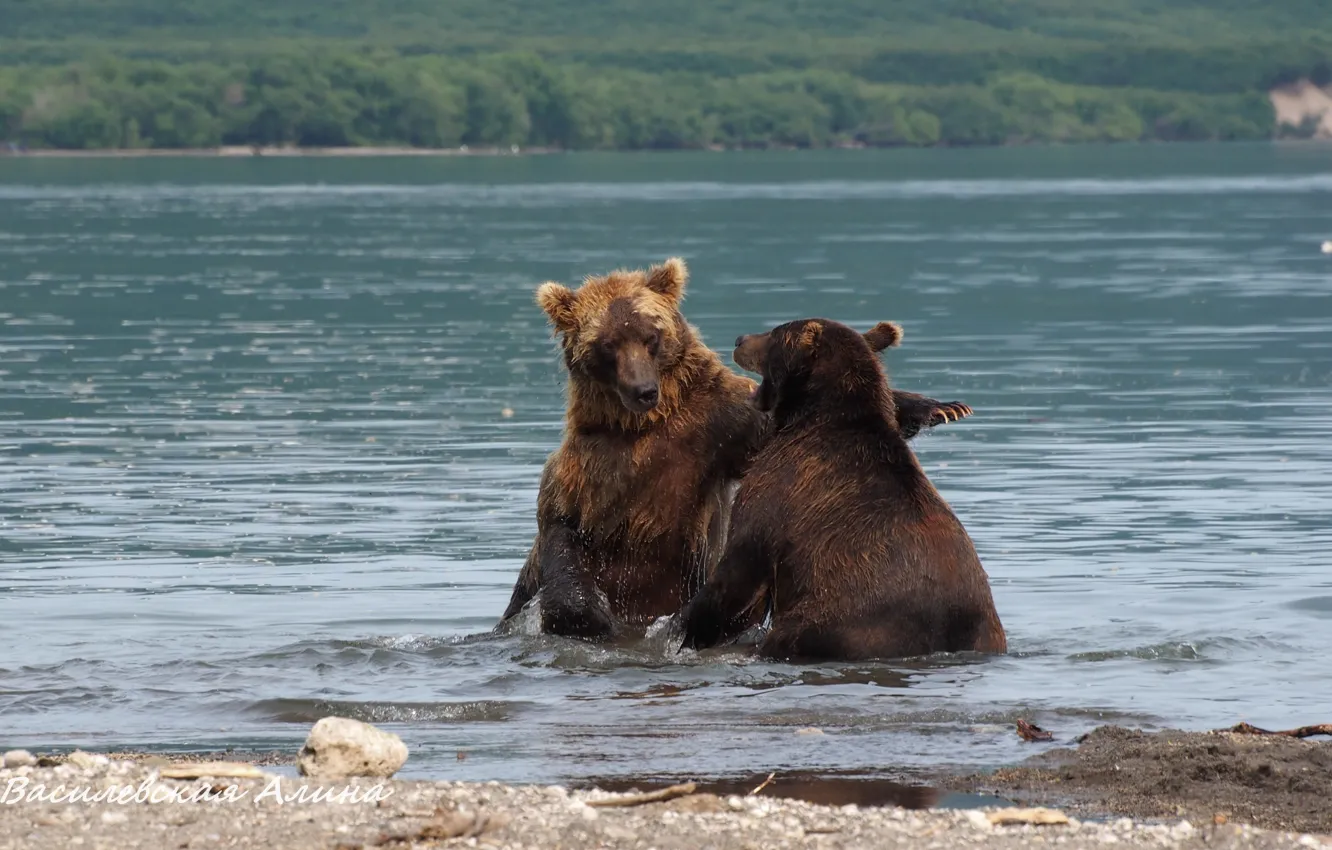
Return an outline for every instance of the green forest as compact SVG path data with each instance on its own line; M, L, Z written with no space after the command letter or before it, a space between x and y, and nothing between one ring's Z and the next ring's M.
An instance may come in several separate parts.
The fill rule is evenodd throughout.
M1281 0L1263 5L1226 0L673 0L174 0L0 0L0 142L31 148L190 148L238 145L477 147L514 146L565 149L979 145L1157 140L1253 140L1303 131L1277 127L1267 90L1299 79L1332 82L1332 17L1327 0Z

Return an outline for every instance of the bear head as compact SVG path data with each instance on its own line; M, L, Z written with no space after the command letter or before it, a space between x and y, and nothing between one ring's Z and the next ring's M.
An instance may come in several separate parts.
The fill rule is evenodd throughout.
M547 316L561 342L566 366L575 382L589 382L610 392L629 413L643 415L656 409L663 395L662 381L682 359L691 340L691 331L679 310L689 275L683 259L674 258L646 270L619 270L604 276L589 276L576 291L554 282L546 282L537 289L536 300Z
M741 336L737 340L733 358L743 369L761 374L762 380L755 393L755 403L760 410L773 411L782 406L796 406L811 398L823 397L830 393L842 396L865 393L886 396L882 391L886 384L875 354L900 343L904 332L898 324L881 322L862 334L842 324L824 319L803 319L784 324L764 333Z

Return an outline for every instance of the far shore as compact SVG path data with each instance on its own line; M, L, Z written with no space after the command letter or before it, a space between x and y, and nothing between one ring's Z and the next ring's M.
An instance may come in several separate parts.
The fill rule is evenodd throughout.
M287 146L224 146L212 148L174 148L30 149L17 150L0 148L0 158L135 158L158 157L221 157L225 158L274 157L413 157L468 156L518 156L552 154L563 152L558 149L534 147L489 147L423 148L404 146L293 147Z
M116 148L70 149L42 148L16 149L0 143L0 160L34 158L57 159L176 158L301 158L472 157L538 156L580 152L556 148L511 146L428 148L405 146L351 146L329 147L267 146L227 146L204 148ZM688 151L726 152L754 150L761 151L794 151L802 148L779 145L757 148L712 146ZM1332 137L1320 137L1309 139L1279 137L1269 140L1273 145L1327 145ZM1006 144L980 147L1064 147L1077 146L1055 142L1046 144L1024 143ZM865 150L870 146L854 143L844 143L814 150ZM1117 146L1134 145L1177 144L1155 140L1151 141L1107 143ZM676 151L650 151L627 149L606 152L631 153ZM913 150L954 148L948 145L940 145L933 148L905 148ZM880 150L900 150L904 148L888 147ZM1328 112L1328 120L1332 123L1332 112Z

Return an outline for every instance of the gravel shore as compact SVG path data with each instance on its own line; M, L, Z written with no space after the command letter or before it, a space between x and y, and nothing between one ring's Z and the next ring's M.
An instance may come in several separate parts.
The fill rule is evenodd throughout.
M652 848L673 850L811 847L828 848L1062 847L1070 850L1108 845L1161 848L1332 848L1332 838L1274 832L1239 824L1138 823L1128 820L1083 823L1052 810L914 810L823 805L763 796L719 796L676 787L676 798L625 806L626 795L552 787L356 779L327 784L269 774L263 768L239 763L190 765L157 758L128 762L79 752L56 766L22 765L0 771L0 848L172 848L227 847L344 850L353 848L478 847L507 848ZM1051 823L995 823L1011 816Z

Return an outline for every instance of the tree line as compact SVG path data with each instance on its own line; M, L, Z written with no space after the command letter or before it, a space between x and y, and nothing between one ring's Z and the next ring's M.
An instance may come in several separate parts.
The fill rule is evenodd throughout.
M327 45L248 58L159 60L112 55L77 63L0 66L0 139L34 148L194 148L224 145L356 146L361 145L550 147L567 150L865 146L985 145L1056 142L1270 138L1277 130L1259 69L1249 67L1250 85L1219 85L1210 77L1194 87L1156 85L1138 69L1123 69L1122 84L1101 84L1088 69L1063 68L1052 58L1044 74L1020 64L986 61L982 52L931 74L919 63L894 70L882 57L853 71L811 67L722 75L707 70L641 69L545 59L533 53L503 53L469 58ZM1267 82L1326 72L1316 49L1294 64L1266 65Z

